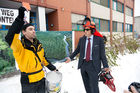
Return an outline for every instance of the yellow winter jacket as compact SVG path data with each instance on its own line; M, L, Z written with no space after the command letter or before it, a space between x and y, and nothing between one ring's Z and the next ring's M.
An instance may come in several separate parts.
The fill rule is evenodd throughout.
M28 81L30 83L36 82L41 80L44 76L44 71L42 70L43 68L41 64L41 63L45 66L47 66L50 70L54 70L56 69L55 66L54 66L49 62L47 60L45 56L44 49L42 47L41 43L36 39L34 39L34 43L32 44L29 40L24 37L20 40L19 38L19 34L20 30L17 26L21 26L21 28L23 24L20 23L22 23L21 20L16 19L15 21L9 30L7 35L6 38L5 38L8 43L13 51L13 54L20 70L21 72L21 78L22 82ZM22 78L23 76L23 79Z

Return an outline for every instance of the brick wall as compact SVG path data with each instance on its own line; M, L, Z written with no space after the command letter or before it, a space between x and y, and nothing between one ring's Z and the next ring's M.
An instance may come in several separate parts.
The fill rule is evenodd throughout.
M49 30L65 31L71 31L72 29L71 17L71 13L75 13L85 15L90 15L89 4L87 4L87 1L89 0L11 0L14 1L23 2L27 2L33 5L40 6L48 8L51 8L56 10L55 12L48 14L48 20ZM51 24L54 24L54 27L50 27Z

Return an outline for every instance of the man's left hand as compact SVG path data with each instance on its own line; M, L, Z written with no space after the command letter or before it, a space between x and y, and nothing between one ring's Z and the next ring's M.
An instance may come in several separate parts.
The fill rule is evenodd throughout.
M112 70L109 68L104 68L104 71L109 72Z
M55 72L60 70L57 69L54 70Z

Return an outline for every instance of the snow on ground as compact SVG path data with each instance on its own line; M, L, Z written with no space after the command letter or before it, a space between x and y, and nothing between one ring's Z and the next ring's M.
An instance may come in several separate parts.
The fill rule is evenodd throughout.
M14 77L7 78L0 80L0 93L21 93L21 89L20 80L20 76L19 75L15 75Z
M114 78L114 82L116 87L116 91L115 93L123 93L124 90L127 89L131 82L140 82L140 75L139 70L140 72L140 61L139 63L140 52L133 54L128 54L123 56L119 55L119 59L117 60L117 64L120 66L111 67L112 72L111 73ZM61 93L86 93L84 87L81 76L80 71L81 70L77 70L77 66L78 60L71 62L67 64L65 63L57 63L54 65L61 69L58 70L61 72L62 72L63 76L62 84ZM20 79L20 75L16 75L16 76L9 78L7 78L0 80L0 93L21 93ZM101 82L99 83L100 93L114 93L108 87Z

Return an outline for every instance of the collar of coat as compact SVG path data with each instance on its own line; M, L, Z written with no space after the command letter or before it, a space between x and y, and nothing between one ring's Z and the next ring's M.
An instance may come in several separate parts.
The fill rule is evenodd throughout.
M42 47L42 45L37 38L35 38L33 39L33 43L30 41L24 36L22 36L21 39L22 44L24 48L31 50L35 52L35 51L39 51Z

